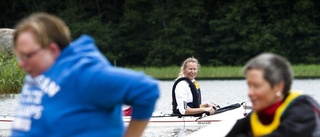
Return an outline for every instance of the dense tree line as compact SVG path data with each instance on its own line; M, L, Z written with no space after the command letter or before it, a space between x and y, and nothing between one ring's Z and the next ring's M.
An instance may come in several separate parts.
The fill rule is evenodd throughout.
M193 0L181 0L177 1L165 0L67 0L63 1L53 0L24 0L4 1L0 1L0 10L2 14L0 16L0 27L5 28L13 28L16 22L33 12L43 11L57 15L64 19L70 27L74 39L85 33L94 37L100 50L107 56L112 63L117 63L118 66L159 66L180 65L181 61L188 57L193 56L199 59L202 65L242 65L250 58L262 52L272 52L280 54L286 57L294 64L315 64L320 62L320 1L314 0Z

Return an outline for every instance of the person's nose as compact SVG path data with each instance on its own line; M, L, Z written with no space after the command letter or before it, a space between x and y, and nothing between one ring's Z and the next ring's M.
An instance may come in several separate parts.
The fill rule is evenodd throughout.
M193 68L192 73L196 73L196 70L194 69Z
M248 97L252 97L254 94L255 93L254 88L249 86L248 89Z
M22 60L18 60L17 63L18 61L18 65L21 69L22 68L25 66L25 62Z

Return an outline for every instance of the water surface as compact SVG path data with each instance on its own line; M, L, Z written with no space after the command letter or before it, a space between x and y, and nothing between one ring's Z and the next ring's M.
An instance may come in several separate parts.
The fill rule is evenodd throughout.
M244 101L248 102L246 80L199 80L198 83L200 84L202 93L202 103L209 102L218 104L223 107L224 106L235 103L240 103ZM148 127L145 132L143 136L146 137L182 137L187 135L198 130L200 128L189 128L181 127L177 128L168 126L169 127ZM315 98L320 103L320 94L319 90L320 86L320 79L296 79L293 83L292 89L305 91L303 92ZM157 103L156 110L154 111L166 113L171 113L171 88L173 84L173 80L171 81L160 81L159 85L160 85L161 96ZM7 98L0 98L0 115L12 115L17 104L18 95ZM0 130L0 137L8 136L9 131Z

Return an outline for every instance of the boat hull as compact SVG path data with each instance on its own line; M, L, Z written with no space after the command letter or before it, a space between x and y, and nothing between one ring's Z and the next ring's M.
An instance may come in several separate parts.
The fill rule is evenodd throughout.
M221 113L209 116L198 117L192 116L184 116L180 117L176 116L160 116L162 115L155 116L155 115L149 120L148 127L201 127L221 122L221 121L232 120L236 120L245 117L246 113L251 110L245 110L245 108L241 107ZM129 117L124 117L123 119L126 126L127 126L131 118Z
M154 113L154 114L150 119L148 125L148 127L202 127L222 122L222 121L235 120L242 118L249 112L252 111L247 109L241 105L242 106L222 113L216 114L209 116L205 116L205 114L202 116L180 116L182 117L176 116L170 116L169 114L165 114L157 113L159 114ZM12 117L4 116L0 116L0 130L6 129L10 129L13 119ZM130 116L123 116L124 125L128 127L129 121L130 123L131 117Z
M5 129L10 129L11 125L13 121L13 118L11 117L5 116L1 116L0 119L0 130Z

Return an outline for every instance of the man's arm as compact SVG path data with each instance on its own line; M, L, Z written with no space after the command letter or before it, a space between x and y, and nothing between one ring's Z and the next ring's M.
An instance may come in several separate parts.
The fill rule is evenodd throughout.
M134 120L132 118L129 124L126 132L125 133L124 137L139 137L141 136L149 121L149 119L147 120Z

